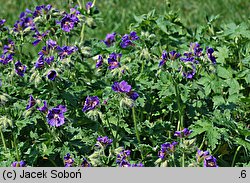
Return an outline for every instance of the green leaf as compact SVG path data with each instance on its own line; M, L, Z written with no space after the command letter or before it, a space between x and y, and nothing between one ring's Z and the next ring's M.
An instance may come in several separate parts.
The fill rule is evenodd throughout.
M239 138L236 138L235 140L237 144L242 146L245 147L249 152L250 150L250 142L244 140Z
M221 137L220 132L219 134L218 128L213 127L215 126L211 126L206 130L206 134L208 141L208 143L212 150L213 150L217 147L216 146L218 143Z
M232 78L232 73L230 71L223 67L219 66L217 68L217 73L219 77L226 79Z
M215 52L215 54L217 57L216 62L224 64L225 63L225 59L229 57L229 49L225 46L221 47L218 47L217 50L219 50Z
M212 100L213 100L214 106L215 107L220 105L225 104L225 100L224 100L223 96L219 95L218 96L214 96Z

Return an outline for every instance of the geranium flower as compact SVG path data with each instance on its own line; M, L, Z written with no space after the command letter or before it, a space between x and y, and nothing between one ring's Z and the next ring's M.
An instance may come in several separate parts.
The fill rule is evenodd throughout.
M65 119L64 114L67 110L65 106L61 105L59 105L55 107L48 111L47 118L48 123L51 127L52 126L58 127L64 124L65 123Z

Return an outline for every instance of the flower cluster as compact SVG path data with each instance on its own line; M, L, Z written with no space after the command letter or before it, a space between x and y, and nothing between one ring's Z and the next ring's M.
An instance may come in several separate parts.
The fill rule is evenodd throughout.
M97 138L98 144L95 145L99 146L100 143L101 145L102 146L107 147L105 146L112 145L110 144L114 141L113 140L108 138L107 136L101 137L100 136Z
M181 55L181 54L176 52L175 50L171 51L168 53L164 50L161 57L161 61L159 63L159 67L163 66L167 61L168 59L173 60L174 60L178 59Z
M74 8L72 8L71 7L70 12L69 14L65 13L65 14L61 21L60 22L61 27L63 31L68 32L70 32L74 27L75 26L79 23L79 20L78 15L80 15L80 12Z
M136 32L135 31L131 31L133 32L130 32L130 34L126 34L122 36L120 44L121 48L126 48L130 46L134 46L133 40L134 41L135 41L139 39L139 37L138 37ZM105 43L107 47L109 47L116 41L115 38L116 34L115 32L110 34L110 33L106 35L105 40L103 40L101 41Z
M185 128L181 131L177 131L174 133L174 137L175 136L182 138L188 137L193 131L192 130L188 130L188 128Z
M139 38L136 33L137 32L132 31L129 35L127 34L125 34L122 38L120 45L122 48L127 48L129 46L133 46L134 44L132 41L138 40Z
M27 12L22 12L19 17L19 20L16 21L13 28L13 31L17 33L23 32L27 30L36 30L35 24L33 18L27 15L31 12L29 11Z
M179 143L175 142L171 142L173 143L165 143L161 145L161 149L158 153L158 157L162 159L163 160L168 156L166 155L172 154L175 150L175 146Z
M188 78L186 79L191 79L195 76L196 72L196 65L199 64L199 60L204 59L203 49L202 49L198 43L191 43L190 46L190 51L183 54L183 57L181 57L181 54L176 52L177 51L172 51L168 53L165 50L163 51L161 59L159 63L159 67L162 67L169 59L171 60L175 60L179 58L180 58L180 61L182 61L182 65L179 70L182 72L183 77ZM208 57L212 62L214 64L216 63L216 59L213 55L214 50L211 48L207 48L207 55Z
M84 107L83 107L82 111L84 112L95 109L100 103L100 101L98 97L96 96L91 96L93 97L88 96L85 101Z
M125 93L133 100L136 100L139 96L139 94L138 93L131 90L132 89L131 85L130 85L125 81L124 80L119 83L120 82L114 82L114 84L112 86L112 90L116 92Z
M36 6L35 10L32 12L32 11L27 9L26 11L30 13L31 15L32 13L32 18L35 18L40 16L44 14L46 14L44 15L48 14L49 11L51 11L52 7L49 3L48 5L44 5Z
M12 61L13 60L14 52L15 47L13 46L15 45L14 42L14 40L13 42L10 38L8 41L8 44L6 45L4 45L3 49L3 53L0 57L0 64L1 62L4 66L5 65Z
M145 166L141 163L135 164L131 164L129 161L129 159L131 152L130 150L123 150L119 152L117 156L116 162L119 166L120 167L143 167Z
M64 163L65 167L72 167L74 162L74 160L71 156L70 153L67 153L65 157L64 155Z
M20 162L16 161L11 164L11 167L26 167L26 162L22 160Z
M217 163L217 159L214 156L210 155L209 151L202 151L198 149L196 157L197 162L200 163L202 160L203 162L203 166L206 167L218 167Z

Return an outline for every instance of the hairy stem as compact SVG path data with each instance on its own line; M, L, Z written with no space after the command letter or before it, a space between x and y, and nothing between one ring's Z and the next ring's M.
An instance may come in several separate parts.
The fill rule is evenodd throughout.
M17 144L16 136L13 134L13 141L16 153L17 162L18 160L20 163L20 159L19 150Z
M232 167L233 167L235 163L236 157L242 146L239 146L236 150L235 154L234 155L233 160L231 166Z
M178 131L183 128L183 108L181 104L181 100L180 96L179 89L176 82L174 81L175 90L176 94L178 109L178 118L177 131Z
M137 140L140 145L140 136L137 126L137 122L136 118L135 111L134 107L132 107L132 113L134 124L135 131Z
M83 23L80 36L80 44L82 44L84 39L85 23Z
M183 151L182 158L182 167L185 167L185 153Z
M4 136L2 130L0 128L1 137L4 148L5 152L7 149Z
M78 4L80 9L82 9L82 5L80 1L81 0L77 0Z

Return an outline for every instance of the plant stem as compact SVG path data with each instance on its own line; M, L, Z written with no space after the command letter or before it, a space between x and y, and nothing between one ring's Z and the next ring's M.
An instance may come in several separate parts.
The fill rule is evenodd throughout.
M200 150L203 146L205 141L205 136L203 136L203 139L201 144L199 148Z
M115 141L114 143L115 145L116 141L113 131L113 129L111 127L109 119L107 115L107 113L105 113L105 118L106 116L107 123L112 135L113 140Z
M140 145L140 138L139 131L138 131L136 118L135 111L134 107L132 107L132 113L134 124L135 131L137 140Z
M54 160L52 160L49 158L48 158L51 163L56 167L58 167Z
M236 151L234 155L233 160L231 166L232 168L234 166L236 157L238 153L242 146L239 146Z
M183 151L182 158L182 167L185 167L185 153Z
M174 81L173 81L174 83L176 96L177 100L178 110L178 118L177 131L178 131L183 128L183 107L181 105L181 101L180 96L179 89L176 82Z
M80 36L80 46L83 42L84 36L85 27L85 23L83 23Z
M15 135L13 135L14 146L16 151L16 157L17 155L16 159L17 157L17 161L20 161L20 157L19 152L17 145L17 143Z
M5 151L7 151L7 149L4 136L2 130L0 128L1 137L4 148Z
M80 1L81 0L77 0L78 4L80 9L82 9L82 5Z
M171 155L171 156L173 163L174 167L176 167L174 154Z

